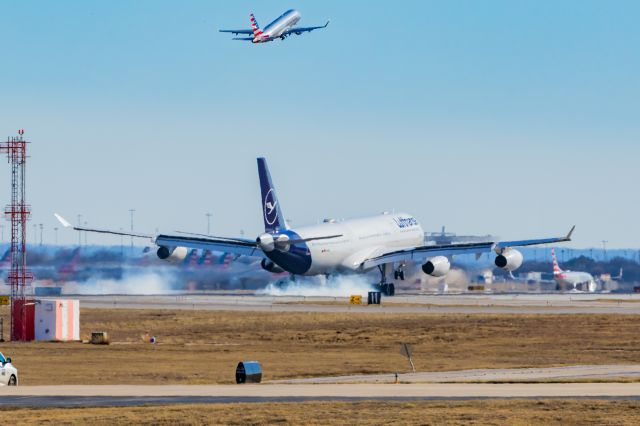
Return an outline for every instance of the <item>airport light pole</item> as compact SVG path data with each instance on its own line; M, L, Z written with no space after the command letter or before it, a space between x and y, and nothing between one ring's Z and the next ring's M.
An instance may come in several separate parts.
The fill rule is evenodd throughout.
M124 248L123 249L124 245L123 243L124 239L124 235L120 235L121 237L121 256L123 256ZM120 231L121 232L123 232L123 228L121 226Z
M39 224L40 232L40 240L39 245L42 246L43 244L43 229L44 225L41 223Z
M604 261L607 261L607 257L606 244L608 241L606 240L602 240L603 248L603 257Z
M82 238L81 231L78 231L78 246L80 246L82 245L81 236ZM82 225L82 215L80 214L77 215L78 222L78 226L81 227Z
M129 210L130 214L130 230L133 234L134 228L134 212L137 210L133 209L131 209ZM131 236L131 253L133 253L133 244L134 246L133 240L133 236Z
M85 242L85 246L87 246L87 240L88 232L85 231L85 236L84 240L85 238L84 244ZM88 222L86 221L84 222L85 228L88 227Z
M212 214L209 212L206 213L207 221L207 235L211 235L210 230L210 221Z

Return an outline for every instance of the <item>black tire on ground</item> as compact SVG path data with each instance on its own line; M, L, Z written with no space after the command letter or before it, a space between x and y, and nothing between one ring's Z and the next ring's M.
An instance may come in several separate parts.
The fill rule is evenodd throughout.
M405 275L404 271L400 271L399 273L399 277L401 281L404 281L405 279Z
M394 270L394 279L397 280L399 279L400 273L400 272L396 270L395 272Z
M395 285L392 283L388 285L388 290L387 295L390 296L394 296L395 294Z
M8 386L17 386L17 380L15 376L16 375L11 375L10 380L9 378Z

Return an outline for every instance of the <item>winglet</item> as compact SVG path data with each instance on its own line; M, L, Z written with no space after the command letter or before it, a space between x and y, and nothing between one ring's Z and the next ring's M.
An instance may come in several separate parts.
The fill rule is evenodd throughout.
M573 225L573 226L565 238L566 241L571 241L571 237L575 229L575 225Z
M326 24L322 27L325 28L329 25L330 21L331 20L327 20Z
M59 214L55 213L54 214L54 215L58 221L62 224L63 227L67 228L71 227L71 224L61 216Z

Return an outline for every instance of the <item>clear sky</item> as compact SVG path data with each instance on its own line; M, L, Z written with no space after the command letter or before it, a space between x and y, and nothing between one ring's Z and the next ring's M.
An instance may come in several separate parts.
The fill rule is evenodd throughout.
M612 247L640 247L638 223L640 168L640 2L634 1L328 1L180 1L25 1L2 1L0 39L3 58L0 68L0 134L4 138L24 126L31 144L28 168L28 198L34 209L33 223L45 224L45 242L53 242L54 210L75 221L78 213L92 226L129 228L129 208L135 208L135 229L206 232L206 211L212 212L212 234L255 236L262 228L255 156L267 156L284 213L296 227L325 217L348 218L396 209L414 214L426 230L447 229L460 233L492 233L508 239L563 234L576 223L574 247L600 246L603 239ZM264 45L233 41L218 28L249 28L248 14L253 11L263 27L291 6L302 12L301 26L332 23L324 30ZM8 201L9 168L5 166L0 198ZM59 232L60 243L78 241L74 232ZM89 236L89 242L119 243L119 238Z

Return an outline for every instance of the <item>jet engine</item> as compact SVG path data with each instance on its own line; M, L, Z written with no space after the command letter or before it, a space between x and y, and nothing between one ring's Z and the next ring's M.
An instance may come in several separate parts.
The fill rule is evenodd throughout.
M256 240L257 245L265 252L269 252L277 249L284 252L289 251L290 247L289 238L286 234L275 235L267 233L263 233L265 234L260 235Z
M508 248L505 250L495 258L495 265L500 268L507 271L511 272L517 269L522 265L523 261L523 256L521 252L514 249Z
M425 274L435 277L441 277L446 275L449 271L451 266L449 261L447 257L443 256L437 256L429 259L426 263L422 265L422 269Z
M188 253L188 249L185 247L172 247L160 246L157 251L157 255L160 259L168 261L172 263L177 263L183 260L187 257Z
M256 240L257 245L265 252L270 252L274 250L275 248L275 241L273 235L268 233L263 233L265 234L260 235Z
M269 272L274 273L281 273L286 271L280 267L273 262L263 258L260 264L263 269Z

